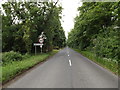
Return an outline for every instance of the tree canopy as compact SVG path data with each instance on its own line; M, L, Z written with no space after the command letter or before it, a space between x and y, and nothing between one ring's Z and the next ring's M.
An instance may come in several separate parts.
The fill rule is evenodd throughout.
M5 12L6 13L2 15L2 29L3 27L2 34L2 46L3 52L6 51L12 51L10 50L18 51L23 53L27 52L30 53L34 51L34 48L33 43L38 42L38 36L42 33L40 32L44 32L47 38L44 43L44 51L50 51L52 50L54 46L63 47L65 46L65 34L60 21L61 17L62 7L59 5L57 5L57 2L11 2L7 2L2 5L2 6Z
M79 48L81 50L89 50L93 52L98 56L108 58L120 59L119 51L120 49L119 44L120 46L120 36L119 38L120 32L120 14L119 16L120 8L120 2L84 2L82 6L78 8L79 14L75 19L75 23L74 27L69 34L67 44L71 47L75 48Z

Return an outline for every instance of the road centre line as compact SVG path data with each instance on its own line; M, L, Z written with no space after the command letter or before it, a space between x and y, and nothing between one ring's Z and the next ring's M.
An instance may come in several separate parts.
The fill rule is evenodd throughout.
M69 65L72 66L72 63L70 59L69 61Z

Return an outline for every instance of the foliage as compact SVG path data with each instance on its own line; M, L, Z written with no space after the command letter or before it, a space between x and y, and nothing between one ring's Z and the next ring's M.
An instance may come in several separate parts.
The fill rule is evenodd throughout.
M22 54L22 59L26 59L30 57L31 55L27 53L23 55Z
M60 48L65 47L66 43L64 42L66 42L65 37L65 33L62 28L62 26L60 30L55 29L57 30L54 30L53 45L56 46L58 46Z
M110 27L111 28L107 27L109 28L105 29L105 31L100 33L100 34L97 35L96 40L95 38L93 44L96 46L93 47L95 51L97 56L103 57L110 58L118 59L119 54L118 49L119 51L119 39L117 33L118 35L118 31L117 30Z
M2 60L3 64L5 64L9 62L15 61L19 61L22 60L22 55L20 53L12 51L8 52L2 53Z
M43 30L47 38L44 43L44 51L51 51L53 46L56 45L60 47L63 47L65 42L65 35L62 27L60 22L61 16L62 7L56 4L59 2L55 2L49 1L47 2L12 2L7 2L2 5L5 12L6 13L2 15L2 23L3 21L2 28L3 26L2 35L2 46L3 52L12 50L17 51L24 53L30 53L34 51L34 48L33 43L38 42L38 36L43 32ZM58 40L63 43L58 43L57 40ZM56 37L58 39L53 39ZM58 37L55 36L57 35ZM55 44L56 43L58 44Z
M82 6L78 8L79 14L75 19L75 23L74 27L70 33L69 34L68 38L67 43L70 47L77 48L81 50L85 50L93 52L99 57L105 58L109 58L113 59L120 60L120 57L119 52L120 48L119 45L120 45L119 41L120 37L119 38L120 32L120 17L119 13L120 9L120 2L84 2Z
M30 57L30 54L27 53L23 55L22 54L18 52L11 51L9 52L5 52L1 54L2 56L2 61L3 65L5 65L9 63L13 63L13 61L20 61L26 59Z

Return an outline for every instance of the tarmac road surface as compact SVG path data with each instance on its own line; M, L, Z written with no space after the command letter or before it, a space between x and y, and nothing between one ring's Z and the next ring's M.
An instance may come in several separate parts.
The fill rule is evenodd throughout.
M93 62L88 59L77 52L67 47L61 50L56 54L48 60L42 64L41 64L37 67L32 70L31 71L20 78L13 83L6 87L8 88L118 88L118 77L109 71L100 66Z

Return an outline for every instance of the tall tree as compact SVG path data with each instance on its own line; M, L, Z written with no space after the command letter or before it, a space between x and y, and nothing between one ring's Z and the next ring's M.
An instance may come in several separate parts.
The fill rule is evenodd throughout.
M7 15L3 15L3 51L8 51L12 50L22 52L26 52L30 53L35 50L34 49L33 43L36 42L38 42L38 36L42 33L40 32L45 32L47 39L45 40L44 51L51 51L54 44L53 43L53 39L55 34L54 35L56 28L58 31L58 33L55 33L60 37L59 38L59 39L63 38L58 35L62 35L64 38L65 36L63 32L63 35L61 34L59 34L59 31L61 32L61 28L62 28L61 23L60 21L61 17L60 15L62 11L62 7L57 5L58 0L57 2L53 3L55 2L13 2L15 3L8 2L2 5L5 11L5 14Z
M70 46L75 47L73 48L78 48L82 50L90 50L95 52L96 54L97 55L101 57L112 58L119 60L117 59L119 59L118 55L119 51L118 52L119 46L118 48L119 42L119 35L120 27L118 23L119 21L119 13L118 13L120 9L119 4L120 6L120 2L84 2L82 6L78 8L79 14L75 19L75 25L73 30L69 33L68 44ZM116 30L115 27L118 27Z

